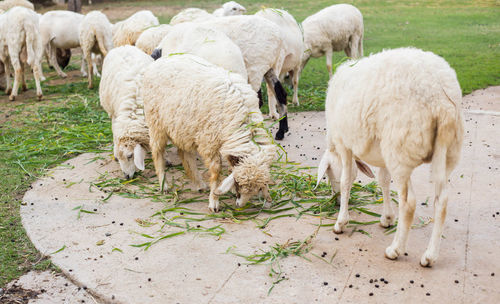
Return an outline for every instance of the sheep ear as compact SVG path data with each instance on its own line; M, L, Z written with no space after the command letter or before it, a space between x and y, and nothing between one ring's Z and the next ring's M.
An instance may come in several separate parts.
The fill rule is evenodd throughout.
M137 144L134 149L134 163L136 167L140 170L144 170L145 168L144 160L145 158L146 152L144 148L139 144Z
M234 186L235 182L233 173L231 173L227 178L226 177L215 191L216 196L217 195L220 195L225 193L231 190L232 187Z
M329 168L331 164L330 163L329 154L328 156L328 151L325 151L320 161L320 163L318 167L317 179L317 183L314 189L315 190L319 185L322 179L326 172Z
M356 164L359 170L365 174L367 176L371 178L374 178L374 175L372 171L369 166L365 163L361 161L357 160L356 159Z

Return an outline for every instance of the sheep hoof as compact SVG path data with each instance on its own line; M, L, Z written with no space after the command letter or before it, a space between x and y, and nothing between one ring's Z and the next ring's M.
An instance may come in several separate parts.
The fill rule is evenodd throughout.
M432 267L432 266L437 259L437 257L434 257L426 251L422 256L420 261L420 265L423 267Z
M283 130L278 130L278 131L275 136L275 139L278 140L283 140L285 133Z
M12 88L8 88L10 89L6 89L5 93L6 95L10 95L12 92Z
M41 101L43 97L43 95L41 94L39 95L37 95L38 101Z
M9 97L9 101L15 101L16 97L17 96L11 95Z
M343 232L342 226L340 226L338 222L337 222L334 227L333 230L335 234L342 234Z
M93 89L93 85L91 84L89 84L88 87L88 89Z
M380 219L380 226L387 228L395 224L395 219L394 215L382 215Z
M59 75L59 76L63 78L67 78L67 74L63 73ZM85 74L85 76L86 76L86 75Z
M209 205L209 210L214 213L218 213L220 211L218 207L210 207Z
M389 259L394 260L399 256L399 253L397 249L392 246L390 246L386 248L385 253L385 257Z
M24 83L22 86L22 90L23 92L27 91L27 87Z

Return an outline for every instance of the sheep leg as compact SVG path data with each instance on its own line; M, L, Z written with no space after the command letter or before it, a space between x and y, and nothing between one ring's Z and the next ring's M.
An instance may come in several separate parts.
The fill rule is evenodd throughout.
M434 212L434 224L431 238L426 251L421 258L420 264L425 267L430 267L438 258L440 245L444 223L446 216L448 197L446 189L445 189L447 180L451 171L447 171L446 159L447 149L440 145L435 151L433 156L432 165L433 178L435 185Z
M395 237L391 245L385 249L385 256L390 259L396 259L400 255L405 252L408 238L408 234L412 224L415 210L416 202L411 183L410 174L398 178L394 180L398 186L399 198L399 215L397 228Z
M349 200L350 196L350 192L352 185L352 152L347 150L342 151L338 151L341 157L342 165L342 171L340 183L341 192L341 196L340 200L341 202L339 214L337 221L334 227L334 232L338 234L343 232L343 229L347 224L349 220L348 205Z
M206 165L209 169L210 177L209 181L210 183L209 208L212 212L218 212L219 210L219 196L215 194L216 188L217 190L218 183L221 167L221 159L216 157L211 160Z
M27 87L25 73L25 65L22 61L20 62L21 66L21 71L22 69L21 76L21 88L22 92L23 92L27 91Z
M330 47L329 49L327 49L325 53L326 58L326 62L327 68L329 74L329 78L331 78L333 74L332 69L332 61L333 51Z
M207 186L204 182L200 173L197 168L196 159L196 154L179 149L178 150L178 154L181 159L184 168L189 179L195 183L196 190L200 191L207 188Z
M60 77L65 78L67 77L67 74L62 71L57 61L56 54L56 48L52 46L50 46L49 49L49 59L50 59L49 63L53 66L57 73Z
M14 69L14 81L12 90L11 94L9 97L9 101L14 101L18 95L19 83L21 79L22 75L22 69L21 64L18 57L11 57L11 62Z
M90 51L85 54L85 59L87 63L88 73L87 75L88 79L88 88L91 89L93 88L93 69L91 57L91 53Z
M383 227L388 227L394 225L395 219L395 215L392 207L390 193L390 184L391 176L386 168L380 168L378 177L379 183L382 189L383 195L383 211L382 215L380 219L380 225Z
M276 96L274 90L274 86L272 81L266 78L266 82L268 98L269 112L269 116L273 119L278 120L280 116L279 115L277 111L277 101Z
M164 155L165 149L168 139L162 131L155 128L150 128L149 130L151 151L156 173L159 181L160 192L167 192L168 185L165 179L165 160ZM90 73L89 71L89 75L93 75Z
M5 72L4 70L6 86L5 91L6 95L10 95L11 91L12 91L11 84L10 73L11 75L11 66L9 60L9 58L2 58L2 62L4 62L4 66Z
M82 77L86 77L87 76L86 65L85 57L82 53L81 62L81 68L80 70Z
M97 67L96 60L97 62L97 56L94 54L93 53L92 60L92 64L94 71L94 75L98 77L102 77L101 76Z
M35 81L36 91L38 99L39 100L41 100L43 96L43 95L41 88L40 81L41 75L43 78L43 75L41 69L41 64L40 66L39 62L34 62L32 68Z
M293 92L294 90L293 97L293 103L298 106L299 105L298 94L298 87L300 74L298 68L295 69L289 72L291 79L292 77Z

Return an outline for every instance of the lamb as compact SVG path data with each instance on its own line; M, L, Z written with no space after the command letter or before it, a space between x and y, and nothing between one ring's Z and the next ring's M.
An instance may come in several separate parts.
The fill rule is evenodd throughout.
M168 35L166 35L158 46L157 51L152 54L153 58L157 59L160 55L167 56L170 54L187 53L198 56L212 63L229 71L240 74L244 79L248 79L244 60L240 48L222 32L204 27L196 23L187 22L174 26Z
M35 9L33 3L29 2L31 1L23 0L3 0L5 1L0 1L0 11L6 11L13 7L18 6L24 7L30 9L34 11Z
M348 57L359 58L363 56L363 38L364 32L363 17L360 11L354 6L347 4L337 4L326 8L306 18L302 23L304 35L305 52L302 59L302 65L301 70L303 69L310 57L318 58L326 54L326 63L330 78L332 77L332 55L334 51L344 51Z
M17 97L20 81L23 85L23 89L25 89L24 68L24 60L20 59L24 49L26 52L26 61L33 70L35 80L37 96L40 101L42 97L42 91L40 85L40 79L44 79L42 74L41 61L43 52L39 29L38 30L39 21L39 17L33 10L20 6L12 8L0 15L0 61L3 63L5 71L6 89L8 95L10 92L9 100L13 101ZM10 79L11 70L11 63L14 70L14 81L12 89Z
M131 46L122 46L111 50L105 58L103 64L102 75L99 90L100 103L111 119L113 135L114 151L115 160L117 159L124 174L127 179L132 178L137 168L144 171L144 160L146 152L149 148L149 138L148 129L144 117L143 101L140 92L140 83L143 69L153 61L151 57L135 47Z
M79 27L79 35L82 52L88 66L88 75L89 89L93 88L93 70L91 53L100 53L104 58L113 47L112 32L112 26L107 17L99 11L90 11L82 20Z
M144 73L142 88L146 121L149 127L151 151L161 191L165 185L163 154L167 140L171 140L178 150L187 174L197 185L205 186L196 167L196 151L210 172L210 186L209 209L215 212L219 210L219 196L234 187L237 198L236 204L241 207L255 194L261 192L269 202L270 198L268 185L271 181L270 166L276 152L276 148L263 126L263 118L258 106L258 96L240 75L216 66L199 57L187 54L162 57L150 65ZM221 169L221 157L227 158L233 172L218 186L218 180Z
M206 11L202 9L196 8L188 8L183 10L173 17L170 21L170 25L174 25L186 22L201 22L212 19L215 19L216 17Z
M301 29L294 17L284 10L268 8L258 11L255 15L268 19L278 25L281 30L283 39L283 46L287 53L279 77L282 82L287 73L288 73L292 81L294 93L293 98L293 102L297 105L299 105L298 94L298 87L302 56L305 50L303 40L304 40ZM269 98L269 103L277 104L275 98Z
M171 25L165 24L160 25L152 27L146 30L140 35L135 44L135 46L143 51L147 54L151 54L154 50L160 43L164 37L168 34L172 27Z
M158 19L154 16L152 12L148 10L143 10L135 13L131 16L125 20L118 22L114 25L112 29L113 35L113 43L115 47L126 45L135 45L136 41L143 31L150 27L159 25Z
M276 24L262 17L256 16L240 15L242 16L230 16L222 18L216 18L200 23L200 25L220 31L226 34L240 49L243 55L248 76L248 81L254 90L259 93L259 101L262 102L260 91L261 83L264 77L268 86L273 89L268 91L268 96L276 96L278 100L280 113L282 118L279 123L279 129L276 135L276 139L280 140L284 138L285 132L288 132L286 92L282 86L276 74L281 71L287 52L283 46L283 41L280 29ZM279 116L274 104L271 103L269 109L271 117L277 118Z
M365 172L371 172L362 160L379 168L379 182L383 191L384 206L380 222L383 227L393 226L395 217L390 203L389 186L392 177L399 193L399 219L395 238L385 252L386 258L395 259L406 250L408 233L413 220L416 202L410 179L413 169L425 162L431 162L433 179L435 186L435 211L433 232L428 246L420 261L421 266L430 266L437 261L448 199L445 187L448 178L460 158L464 130L461 108L461 91L455 72L444 59L432 53L413 48L400 48L382 52L357 61L349 61L340 66L330 81L325 105L327 124L327 149L320 163L318 171L318 183L326 171L331 181L340 177L341 205L334 232L341 233L349 219L348 210L349 192L355 176L352 172L353 161Z
M246 12L246 8L234 1L230 1L225 3L224 3L221 8L216 9L212 14L217 17L229 16L236 15L241 15L245 13Z

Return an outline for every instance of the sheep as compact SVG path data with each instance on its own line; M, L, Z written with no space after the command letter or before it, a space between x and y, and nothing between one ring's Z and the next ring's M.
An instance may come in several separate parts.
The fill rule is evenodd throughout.
M39 29L38 30L39 21L39 17L33 10L20 6L12 8L0 15L0 61L4 64L6 85L6 94L10 93L9 100L13 101L17 97L20 81L25 89L24 68L24 62L28 63L33 70L33 74L35 79L36 91L38 99L41 100L42 96L42 92L39 81L44 79L41 66L41 59L43 52ZM12 89L10 84L11 64L14 70L14 81ZM22 60L23 52L26 52L26 60Z
M293 102L297 105L299 105L298 92L299 75L301 66L302 55L305 49L304 47L303 36L301 29L294 17L284 10L268 8L258 11L255 15L265 18L273 22L279 26L281 30L284 44L282 45L287 52L279 77L282 82L287 72L292 80L294 94L293 95ZM276 104L276 100L273 95L268 102Z
M88 64L88 87L89 89L93 88L93 70L91 53L100 53L104 58L113 47L112 32L112 26L107 17L99 11L90 11L82 20L79 27L79 37L83 55Z
M150 27L159 25L158 19L154 16L152 12L148 10L142 10L135 13L131 16L125 20L118 22L113 25L113 43L115 47L126 45L135 45L136 41L143 31Z
M229 16L234 15L241 15L245 13L246 12L246 8L234 1L230 1L225 3L224 3L221 8L216 9L212 14L217 17Z
M34 11L35 9L33 3L29 2L31 1L23 0L3 0L5 1L0 1L0 11L6 11L13 7L18 6L24 7L30 9Z
M143 94L145 116L149 129L151 151L161 191L165 189L164 165L163 157L166 141L170 140L177 148L187 174L198 186L205 186L196 167L196 151L210 172L209 209L215 213L219 210L218 197L234 187L237 198L236 204L241 207L255 194L262 192L266 200L270 200L268 185L271 181L270 166L276 152L276 147L264 128L262 115L259 109L257 94L239 74L229 72L208 62L202 58L188 54L183 54L160 58L152 63L144 73L142 90ZM226 158L233 172L218 185L218 180L221 169L221 157Z
M80 47L79 30L80 23L84 19L84 15L69 11L49 11L40 17L40 30L43 46L48 59L49 64L53 66L59 76L64 78L68 76L62 71L57 59L63 58L67 59L66 65L71 55L71 51L67 52L69 49ZM84 67L84 57L82 57L81 66L81 71L83 76L87 76Z
M202 9L196 8L188 8L183 10L173 17L170 21L170 25L174 25L186 22L201 22L212 19L215 19L216 17L206 11Z
M135 44L135 46L143 51L147 54L151 54L154 50L160 43L164 37L168 34L172 27L167 24L163 24L158 26L152 27L146 30L140 35Z
M390 203L389 186L392 178L399 192L399 219L396 234L392 243L385 251L385 257L395 259L406 250L408 233L413 220L416 202L410 179L413 169L425 162L431 162L432 176L435 186L435 208L433 232L428 246L420 261L421 266L430 266L437 260L448 198L445 188L446 181L460 158L464 130L461 107L461 91L455 72L444 59L432 53L413 48L401 48L382 52L357 61L348 61L339 67L329 83L325 106L327 125L327 149L320 163L318 171L318 183L326 171L331 181L340 176L341 208L333 231L340 234L349 220L348 209L349 192L355 176L352 172L353 160L366 174L371 172L363 161L380 168L378 179L383 191L384 206L380 222L383 227L393 226L395 217Z
M244 60L240 48L230 39L223 33L219 31L201 26L199 24L189 22L175 25L167 36L166 35L158 46L157 51L152 53L153 58L157 59L161 53L164 57L170 54L187 53L201 57L208 61L229 71L240 74L244 79L248 79Z
M144 171L144 160L146 152L149 148L149 136L147 126L145 122L142 98L140 92L140 88L141 74L144 68L154 61L151 57L135 47L127 45L112 49L104 59L102 71L102 76L99 88L99 95L101 105L108 114L111 120L113 134L114 152L114 156L119 162L121 168L124 174L127 179L132 178L137 168Z
M360 11L354 6L347 4L337 4L326 8L306 18L302 23L304 35L305 52L302 59L302 71L310 57L318 58L326 54L326 63L330 79L332 76L332 55L334 51L344 51L348 57L359 58L363 56L363 38L364 32L363 17Z
M287 52L284 48L282 36L280 29L276 24L264 18L257 16L242 15L240 16L229 16L222 18L216 18L200 23L200 25L220 31L226 34L240 49L243 55L248 76L248 81L254 90L259 93L259 102L262 102L260 91L261 83L264 77L268 86L273 89L268 91L268 96L277 96L281 118L279 125L279 129L276 135L276 139L280 140L284 138L284 135L288 130L286 96L286 92L282 86L276 74L282 70L283 63ZM269 108L270 116L274 118L279 117L275 104L270 103Z

